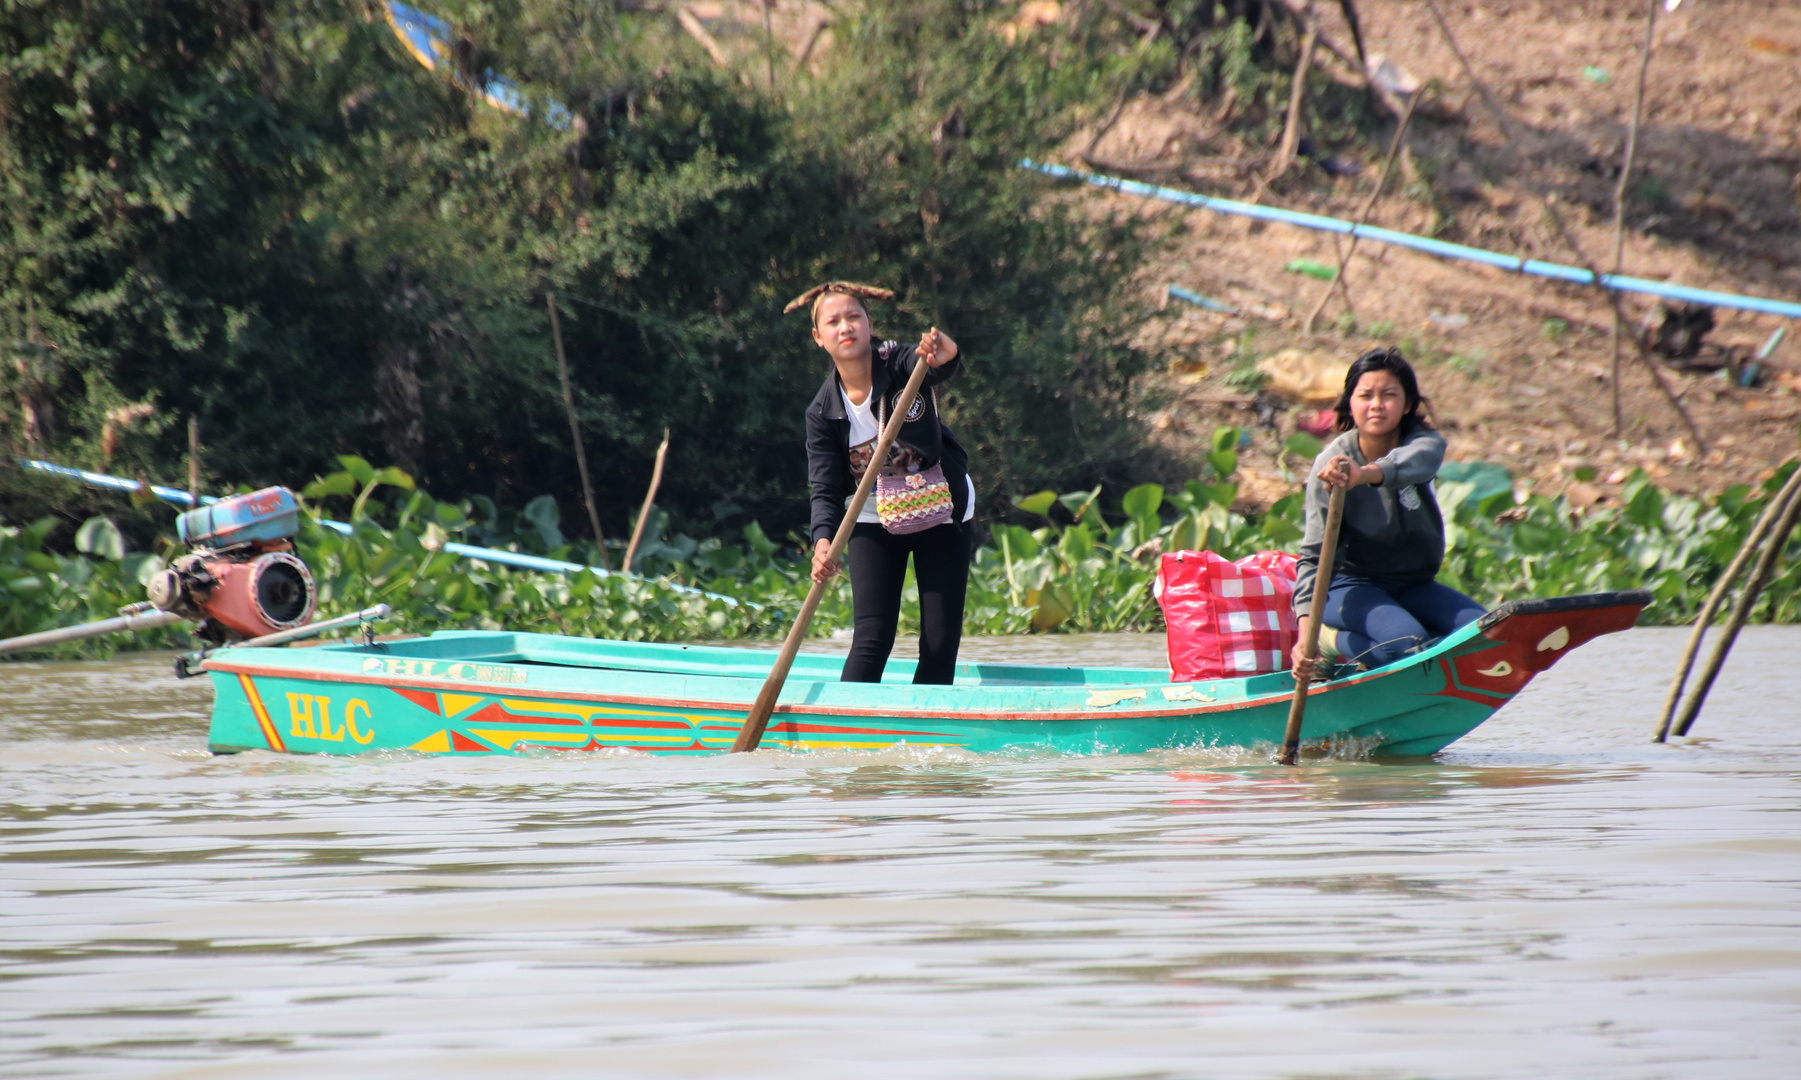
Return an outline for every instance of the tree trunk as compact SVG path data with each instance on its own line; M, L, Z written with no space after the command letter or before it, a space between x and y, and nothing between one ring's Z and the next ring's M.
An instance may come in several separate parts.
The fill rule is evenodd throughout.
M424 417L418 372L419 357L417 348L402 341L383 344L375 374L374 386L377 403L375 418L389 462L413 476L418 477L424 441Z

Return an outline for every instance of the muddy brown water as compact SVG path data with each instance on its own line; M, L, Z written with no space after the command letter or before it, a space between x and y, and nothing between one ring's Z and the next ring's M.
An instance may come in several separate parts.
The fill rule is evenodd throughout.
M1645 629L1586 645L1476 732L1429 761L1314 760L1287 771L1246 752L1176 751L1135 757L1006 757L904 752L668 759L587 754L448 760L393 753L348 759L206 754L207 683L168 678L165 656L86 664L0 664L0 1075L111 1077L995 1077L1795 1077L1801 1061L1801 627L1748 630L1692 740L1653 747L1646 735L1684 633ZM1096 636L970 642L966 656L1054 662L1158 663L1160 638Z

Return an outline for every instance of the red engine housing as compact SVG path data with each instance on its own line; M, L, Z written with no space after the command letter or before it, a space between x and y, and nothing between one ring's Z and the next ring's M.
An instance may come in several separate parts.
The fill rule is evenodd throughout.
M310 571L285 541L253 543L223 553L202 549L176 560L172 567L156 576L148 585L149 598L156 607L202 621L196 632L205 640L248 639L307 624L315 613L317 593Z
M316 605L316 592L310 572L304 562L290 552L269 550L247 561L218 559L202 562L202 569L217 582L203 599L196 596L198 610L208 619L248 639L302 625L311 621Z

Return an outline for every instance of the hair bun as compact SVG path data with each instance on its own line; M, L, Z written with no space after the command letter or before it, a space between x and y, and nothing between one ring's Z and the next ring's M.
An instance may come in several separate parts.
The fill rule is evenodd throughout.
M850 295L862 300L891 300L895 294L892 290L876 286L844 281L833 281L814 286L793 299L783 308L783 314L788 314L821 298L825 295L835 293Z

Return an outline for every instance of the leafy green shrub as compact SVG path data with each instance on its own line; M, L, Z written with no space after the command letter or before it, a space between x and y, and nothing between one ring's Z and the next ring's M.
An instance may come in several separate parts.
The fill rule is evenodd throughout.
M582 563L592 552L563 541L553 500L536 500L521 512L501 513L486 499L441 503L414 489L405 474L369 472L361 487L348 470L314 483L310 499L349 501L351 531L344 536L305 513L296 546L320 585L322 619L385 602L395 609L389 626L420 633L453 628L503 629L653 641L780 637L809 590L808 567L798 544L781 547L753 522L731 537L666 536L640 560L641 576L524 571L452 554L444 546L457 541ZM999 523L973 558L964 629L971 634L1161 630L1161 614L1150 592L1161 552L1207 548L1233 560L1263 549L1293 550L1302 535L1302 498L1291 493L1258 517L1235 512L1238 429L1216 431L1205 475L1173 491L1152 483L1131 488L1105 514L1101 488L1057 494L1047 489L1017 501L1034 526ZM1773 494L1798 464L1791 462L1759 487L1736 486L1712 501L1671 494L1636 472L1625 485L1623 506L1580 510L1561 497L1530 496L1517 504L1511 489L1476 497L1482 476L1438 484L1449 548L1440 579L1492 607L1509 599L1647 588L1655 597L1642 622L1667 625L1689 621ZM58 556L43 549L53 521L0 529L0 637L108 617L143 596L140 580L163 564L153 553L127 553L109 520L96 517L81 527L82 554ZM1753 621L1801 622L1801 537L1798 532L1752 615ZM185 643L179 628L58 648L59 655L104 655L115 647L170 647ZM819 637L851 626L851 589L842 577L828 591L811 629ZM910 577L901 629L917 631L917 594Z
M121 533L111 520L103 517L89 518L76 534L77 554L59 554L46 548L45 542L59 521L48 516L22 528L0 523L0 639L115 617L121 607L144 600L143 582L164 565L154 553L127 553ZM63 656L103 656L124 645L140 648L170 647L186 638L178 627L61 645L50 651Z
M1641 620L1651 625L1689 622L1775 492L1797 465L1792 460L1759 487L1735 486L1711 501L1670 493L1653 485L1642 470L1634 471L1622 489L1623 506L1578 510L1563 497L1531 496L1517 506L1511 491L1475 500L1473 483L1449 482L1439 485L1438 499L1447 516L1448 555L1439 579L1491 606L1513 597L1576 594L1636 588L1651 589L1655 599ZM1786 559L1753 610L1753 620L1789 623L1801 619L1801 532L1789 538Z

